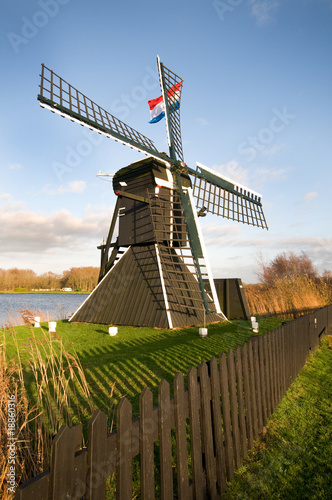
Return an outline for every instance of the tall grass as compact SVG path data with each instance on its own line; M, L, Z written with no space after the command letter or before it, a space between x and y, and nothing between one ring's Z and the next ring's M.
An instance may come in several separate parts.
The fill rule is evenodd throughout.
M249 310L252 315L278 315L295 317L301 314L317 308L324 307L332 302L332 294L331 285L326 281L317 279L313 279L305 275L300 276L287 276L276 281L270 286L261 284L244 286L245 294L247 299Z
M30 337L23 346L18 344L15 328L2 329L0 352L0 493L1 498L8 499L12 498L13 494L9 492L6 477L8 470L8 449L7 445L10 441L8 433L8 398L14 396L15 405L16 469L16 484L28 480L49 466L52 437L60 428L62 424L73 425L87 419L94 410L90 391L81 364L75 351L72 346L65 346L61 339L55 334L50 334L46 328L41 328L41 334L38 339L32 327ZM9 334L12 338L17 355L9 361L6 355L6 340Z

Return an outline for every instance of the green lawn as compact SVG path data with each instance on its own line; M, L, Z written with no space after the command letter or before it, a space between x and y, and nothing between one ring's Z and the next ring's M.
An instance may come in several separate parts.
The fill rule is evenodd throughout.
M111 403L115 407L125 395L133 405L133 417L138 416L139 396L144 387L149 387L153 392L157 405L157 390L160 380L165 379L171 384L177 371L185 375L191 366L197 367L200 363L247 341L253 335L248 321L239 321L233 324L225 323L209 325L207 338L199 338L197 327L179 330L165 330L150 328L119 327L117 336L108 336L108 327L103 325L73 324L58 320L56 332L70 351L72 346L78 355L91 391L94 406L108 414ZM43 332L39 328L15 327L16 335L28 385L34 381L28 365L31 354L28 339L34 335L42 344ZM269 318L260 320L260 332L268 331L281 324L282 320ZM7 359L17 357L12 334L7 333ZM47 324L42 324L43 330L47 332ZM114 388L112 400L109 399ZM30 394L34 389L30 387Z

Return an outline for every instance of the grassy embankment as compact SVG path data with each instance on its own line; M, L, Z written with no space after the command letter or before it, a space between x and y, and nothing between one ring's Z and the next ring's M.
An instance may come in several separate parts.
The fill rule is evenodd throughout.
M235 473L235 478L224 495L225 500L237 499L242 500L270 499L287 500L327 500L332 499L332 337L329 337L309 360L282 400L280 404L268 422L267 431L262 440L258 441L241 468Z

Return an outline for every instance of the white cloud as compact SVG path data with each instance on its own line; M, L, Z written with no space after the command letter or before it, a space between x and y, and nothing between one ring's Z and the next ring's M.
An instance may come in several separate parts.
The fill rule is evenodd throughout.
M202 117L200 118L199 118L196 120L199 125L202 126L206 126L208 125L208 121L204 118Z
M276 0L250 0L251 9L251 13L253 17L255 17L257 25L265 25L270 23L273 19L273 15L278 7L280 2Z
M86 186L86 182L84 181L75 181L68 183L68 192L82 192L84 191Z
M73 182L65 183L56 188L52 188L52 187L51 183L43 187L41 193L50 196L55 196L64 194L69 193L81 193L85 190L86 186L86 182L84 181L71 181Z
M305 203L310 203L311 201L317 197L317 192L311 192L307 193L303 198L303 201L307 202Z
M265 147L260 153L260 156L274 157L275 156L281 151L285 149L284 145L282 144L275 144L269 148Z
M71 250L83 249L91 246L95 246L95 241L100 241L103 234L107 234L110 217L110 212L105 210L86 211L82 218L76 217L67 210L61 210L49 215L44 215L28 210L17 210L14 209L0 212L0 225L1 229L0 244L0 252L13 254L25 252L32 253L51 253L58 249L68 250L68 255Z
M17 163L14 163L9 166L10 170L18 170L23 169L23 166L21 164Z
M255 182L260 182L260 184L271 182L284 181L287 177L287 171L288 170L280 168L278 169L274 168L270 168L272 169L262 167L255 170Z
M232 180L241 184L246 184L248 181L248 170L243 168L240 163L236 160L232 160L224 164L218 165L213 165L212 169L227 177Z
M0 200L6 200L6 201L11 199L11 195L9 193L5 193L0 195Z

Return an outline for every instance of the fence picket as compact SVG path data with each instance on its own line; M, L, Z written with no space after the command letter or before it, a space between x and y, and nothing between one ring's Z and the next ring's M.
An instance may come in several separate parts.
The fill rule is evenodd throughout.
M145 388L140 397L140 429L139 433L140 453L140 466L141 488L141 497L147 500L151 500L155 498L154 471L154 444L153 435L157 424L154 419L153 408L153 396L151 391L147 388Z
M281 385L282 379L281 358L281 332L279 327L276 331L276 346L277 374L277 404L279 404L281 400L282 396L282 392Z
M233 443L234 455L235 467L238 468L241 466L241 452L240 439L239 426L238 407L236 387L235 365L234 360L234 356L233 351L229 348L227 356L227 361L229 381L229 393L230 397L231 417L232 425Z
M273 405L274 409L276 408L277 404L277 389L276 368L276 348L275 331L271 331L271 340L272 366L273 396ZM293 364L294 362L294 357L293 359Z
M275 408L274 399L274 380L273 363L272 342L272 338L270 334L268 337L268 351L269 363L268 367L269 371L270 387L270 392L271 410L271 414L273 413Z
M122 398L119 405L117 413L117 439L118 461L116 471L116 484L117 500L132 500L132 459L131 448L132 426L132 405L126 398Z
M270 369L269 368L270 363L269 350L268 346L269 338L268 334L264 334L262 338L263 342L263 349L265 362L264 371L264 375L266 382L265 384L266 388L266 414L268 420L271 414L272 414L271 391Z
M256 397L255 378L254 366L253 351L253 344L252 339L249 339L248 344L248 353L249 375L250 393L251 405L252 417L253 435L253 439L257 441L258 435L258 431L257 408L257 401Z
M280 336L281 340L281 397L285 394L286 390L286 377L285 362L286 364L285 355L285 332L283 328L281 328Z
M225 454L222 424L221 410L220 391L220 386L219 373L216 358L212 356L210 363L211 392L212 404L213 426L214 442L216 458L217 484L219 496L226 490L226 471Z
M258 344L258 340L256 337L253 341L253 354L254 370L255 384L256 396L257 414L257 418L258 432L262 432L261 431L263 427L262 408L261 386L260 367L259 359Z
M178 496L179 500L190 499L189 492L188 460L187 448L186 429L186 410L185 412L186 404L185 399L187 395L184 389L184 381L182 373L177 373L174 379L174 398L175 420L176 447L177 463L177 476Z
M88 464L87 487L87 500L104 500L106 493L106 488L107 470L105 470L107 459L107 444L106 440L107 436L107 418L105 414L98 409L94 413L92 418L89 423L88 434Z
M82 423L76 426L71 428L63 425L55 437L52 446L51 467L49 500L56 500L59 498L67 498L73 496L74 482L73 469L74 471L74 460L75 452L80 448L82 441Z
M241 459L244 459L247 455L247 435L245 417L244 391L243 384L243 373L242 366L241 351L240 346L237 346L235 350L235 367L237 387L238 407L239 422L240 432L241 454Z
M205 462L205 470L207 481L207 493L209 499L217 498L216 479L216 461L214 455L214 451L212 431L211 396L211 391L209 381L207 364L204 361L198 368L198 374L200 381L201 403L201 424L202 446Z
M265 365L265 358L264 353L263 336L259 336L257 341L258 345L259 360L260 368L260 376L261 398L262 420L263 427L267 424L267 399L266 388Z
M227 366L227 362L225 354L221 352L219 359L220 381L221 394L222 406L223 422L224 430L225 446L226 468L227 472L227 476L228 482L232 480L234 476L234 455L232 438L231 421L230 413L229 392L228 371Z
M242 357L243 379L244 390L245 402L245 413L246 425L248 441L248 447L250 450L253 446L253 433L252 416L252 412L250 394L249 372L248 361L248 355L247 344L243 344L241 349Z
M199 402L200 400L200 388L197 381L197 372L193 367L188 371L187 380L188 384L189 404L190 435L191 443L192 469L194 494L195 500L204 500L206 487L205 482L205 478L203 473L202 460L201 437L199 416L200 406Z
M160 454L160 480L161 500L173 500L173 486L172 463L171 429L171 419L170 396L170 388L167 381L163 380L160 384L158 394L159 418L159 432Z

